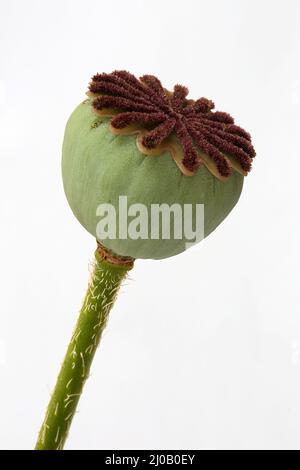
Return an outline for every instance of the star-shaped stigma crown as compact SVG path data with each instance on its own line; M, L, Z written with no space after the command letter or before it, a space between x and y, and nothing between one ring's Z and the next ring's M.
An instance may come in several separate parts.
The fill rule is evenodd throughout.
M155 76L145 75L138 79L127 71L116 71L109 74L104 73L95 75L90 83L88 95L92 98L93 109L99 115L111 117L110 126L111 131L116 134L137 134L137 144L140 151L147 155L158 155L168 149L182 172L187 175L193 175L202 161L212 173L221 180L226 180L231 174L233 169L245 175L250 171L252 160L255 154L250 135L244 129L235 125L232 117L228 113L213 111L215 103L205 98L201 98L195 101L187 99L188 89L181 85L175 85L172 93L164 89L161 83Z

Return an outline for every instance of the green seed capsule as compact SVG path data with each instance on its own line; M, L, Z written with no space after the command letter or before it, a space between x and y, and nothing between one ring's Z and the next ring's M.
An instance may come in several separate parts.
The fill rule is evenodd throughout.
M86 100L77 107L70 117L66 127L63 146L62 170L65 193L71 208L78 220L96 239L99 220L96 209L102 204L111 204L116 210L117 222L116 239L98 240L108 249L119 255L140 258L162 259L176 255L184 251L192 242L184 236L179 240L174 237L174 221L171 220L170 239L164 239L161 233L159 239L150 238L144 239L119 238L119 196L126 196L128 207L134 204L143 204L151 215L151 204L180 204L183 213L185 204L204 204L204 236L209 235L226 217L238 201L243 185L243 175L235 171L225 182L221 181L210 172L205 165L201 164L193 176L187 176L181 172L168 151L158 156L144 155L137 147L135 135L115 135L109 130L109 118L98 116L94 113L91 100ZM194 209L193 214L193 227L196 223Z

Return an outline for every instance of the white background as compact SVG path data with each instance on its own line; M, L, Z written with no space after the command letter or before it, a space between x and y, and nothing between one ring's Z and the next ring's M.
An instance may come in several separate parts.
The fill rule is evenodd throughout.
M251 132L257 152L253 172L247 177L241 199L232 213L214 233L197 247L172 259L161 261L138 261L114 308L70 433L66 449L190 449L300 449L300 368L299 221L300 27L300 1L261 0L187 1L163 0L66 1L0 0L0 215L1 219L0 278L0 448L5 449L32 448L87 285L89 265L96 243L74 218L64 196L60 171L61 146L65 123L71 111L84 97L90 77L97 72L127 69L138 76L147 73L157 75L168 89L178 82L189 86L191 97L205 96L215 101L217 109L230 112L238 123Z

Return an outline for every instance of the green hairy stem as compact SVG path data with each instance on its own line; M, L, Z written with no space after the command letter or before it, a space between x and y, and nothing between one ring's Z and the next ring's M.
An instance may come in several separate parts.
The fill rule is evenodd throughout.
M35 450L62 450L83 389L84 384L89 375L91 365L96 350L107 321L109 312L114 304L120 285L126 274L132 267L132 265L114 264L101 258L97 250L95 256L95 264L84 302L66 354L53 392L47 409L45 418L41 428Z

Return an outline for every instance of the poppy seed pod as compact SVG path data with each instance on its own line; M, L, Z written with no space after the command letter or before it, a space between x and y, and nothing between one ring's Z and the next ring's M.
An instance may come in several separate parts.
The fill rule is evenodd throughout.
M111 73L94 76L89 87L88 98L75 109L67 123L63 145L62 171L65 192L70 206L78 220L98 240L93 269L84 301L39 433L35 449L41 450L62 450L65 442L97 348L122 281L133 267L135 258L163 259L180 253L212 232L230 212L239 199L245 177L250 170L255 153L249 133L234 124L232 117L226 113L215 112L213 102L203 97L195 101L187 98L187 87L175 84L173 92L164 89L157 77L146 75L138 79L124 70ZM199 225L197 210L200 206L204 210ZM160 225L160 221L167 213L168 217L166 225ZM186 222L190 225L187 231Z
M249 134L235 124L229 114L213 111L214 103L204 98L195 101L187 99L188 89L177 84L172 93L164 89L156 77L146 75L138 79L123 70L109 74L94 75L89 87L88 98L77 107L69 119L64 135L62 169L65 193L72 210L79 221L104 247L118 255L139 258L163 259L178 254L185 250L190 241L184 236L176 238L173 230L174 220L170 218L170 235L168 239L163 238L161 230L158 237L131 238L119 235L119 199L126 196L128 206L142 204L151 214L151 206L165 204L170 207L174 204L182 206L204 204L204 236L209 235L229 213L238 201L242 189L244 177L251 168L251 161L255 154ZM110 204L116 209L117 230L114 238L101 239L97 235L97 224L99 220L96 209L102 204ZM195 226L195 212L190 223Z

